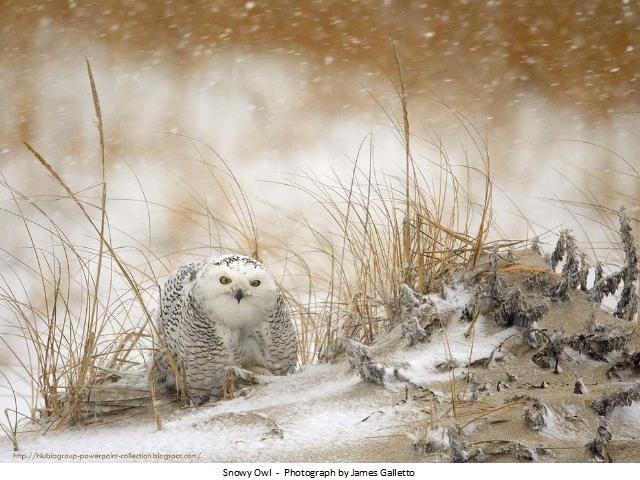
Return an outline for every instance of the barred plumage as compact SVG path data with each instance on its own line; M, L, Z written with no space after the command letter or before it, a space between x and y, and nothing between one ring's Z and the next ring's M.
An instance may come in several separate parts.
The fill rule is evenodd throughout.
M296 335L289 308L280 290L272 276L261 263L249 257L234 255L227 255L187 264L181 267L168 278L162 290L156 316L159 341L152 368L157 380L175 386L176 380L169 365L168 352L171 356L184 382L189 399L196 404L206 401L210 396L220 397L228 366L237 366L262 373L266 371L276 375L286 375L295 369L297 357Z

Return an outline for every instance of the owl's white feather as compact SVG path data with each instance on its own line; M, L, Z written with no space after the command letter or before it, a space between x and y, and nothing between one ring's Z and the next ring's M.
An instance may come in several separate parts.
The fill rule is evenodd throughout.
M297 356L297 344L295 331L288 306L273 277L261 263L249 257L234 255L226 255L188 264L181 267L169 277L162 290L156 316L159 337L159 346L153 362L153 372L159 381L176 383L167 355L171 355L180 375L184 378L189 398L195 403L206 401L210 396L219 397L228 367L237 366L249 369L265 369L277 375L291 373L295 368Z

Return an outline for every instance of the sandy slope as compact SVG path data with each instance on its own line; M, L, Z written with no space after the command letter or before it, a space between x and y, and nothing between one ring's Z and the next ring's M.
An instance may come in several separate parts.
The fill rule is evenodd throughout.
M402 435L403 425L418 421L424 416L412 405L396 404L401 395L388 388L381 388L361 382L357 374L343 363L331 365L312 366L290 377L268 377L265 384L251 387L248 395L195 408L179 408L173 405L163 407L163 430L156 431L153 419L148 413L108 424L73 428L41 435L24 434L20 445L23 452L74 453L175 453L196 454L199 461L321 461L342 460L346 461L419 460L412 452L406 440L394 446L394 450L384 449L385 454L380 457L365 438L398 434ZM1 460L12 459L8 443L2 442ZM388 443L383 436L372 444Z
M239 461L300 461L401 462L450 461L446 426L461 426L461 439L470 455L482 448L489 461L594 461L583 445L592 440L598 425L598 417L589 405L592 400L640 381L637 374L618 381L605 378L610 364L568 351L561 360L562 373L556 374L531 362L533 351L522 344L518 328L499 328L481 314L471 336L468 322L460 318L460 310L469 300L468 290L458 286L430 299L449 317L446 332L436 331L430 341L409 347L398 327L380 338L370 347L376 361L386 365L385 387L364 382L342 357L336 363L310 366L289 377L263 377L263 384L249 387L233 400L214 402L198 408L181 408L170 402L161 407L163 428L157 432L148 404L134 416L105 417L93 425L41 433L23 433L19 439L22 454L114 454L113 461L161 460L157 458L129 458L126 454L186 454L170 460L234 462ZM614 461L640 461L640 403L629 407L615 409L608 420L613 438L607 449ZM562 328L567 334L584 332L592 310L584 292L574 291L569 302L553 302L537 326L551 331ZM626 333L631 351L640 349L637 326L598 309L598 322ZM532 408L535 398L547 406L546 425L540 432L531 431L524 422L525 409ZM431 430L433 452L415 453L410 435L418 439ZM474 372L481 384L490 383L474 402L466 379ZM145 387L139 376L107 387L112 396L115 388ZM0 460L14 459L8 440L1 439ZM589 391L583 395L574 394L574 382L581 376ZM526 273L505 273L507 280L517 283L526 280ZM488 368L483 362L502 341L504 345ZM529 255L524 261L529 265L545 266L541 258ZM482 272L483 266L466 277L467 283ZM498 381L506 382L510 387L497 392ZM612 353L608 360L615 361L621 353ZM470 371L465 367L470 359L475 366ZM546 381L548 388L536 388Z

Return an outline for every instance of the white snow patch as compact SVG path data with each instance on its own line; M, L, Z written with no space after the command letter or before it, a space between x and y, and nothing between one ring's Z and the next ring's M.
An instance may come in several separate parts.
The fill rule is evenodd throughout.
M392 360L405 365L399 372L413 384L425 386L432 382L444 381L449 378L448 368L437 369L438 365L446 364L450 359L455 367L465 367L469 361L473 362L482 358L488 358L492 351L504 340L518 331L515 327L505 329L491 335L487 329L489 321L481 314L476 321L475 329L472 335L466 336L470 324L463 322L457 322L450 325L446 328L446 335L443 331L433 335L429 343L412 350L399 352ZM434 294L428 296L439 312L460 310L470 302L472 294L461 284L455 284L444 288L444 297ZM497 354L495 358L500 358L503 354Z
M575 438L575 433L568 430L564 426L562 421L555 413L552 408L547 405L546 407L546 411L543 415L545 419L545 425L543 429L542 428L542 433L549 435L553 438L560 439L570 439Z
M449 308L457 308L461 309L468 305L471 300L471 292L461 283L457 283L452 285L446 285L443 290L443 297L436 295L429 295L430 299L437 305L439 303L447 306Z
M423 430L413 433L408 433L407 435L416 449L421 450L425 453L438 452L443 452L448 450L450 446L449 438L447 433L447 429L443 427L439 427L431 430Z
M610 415L610 421L620 422L620 424L624 425L628 428L637 432L640 431L640 402L634 402L631 406L616 407Z
M449 373L446 368L438 370L437 366L452 360L454 365L462 367L466 366L468 362L488 357L495 348L504 340L518 331L515 327L507 328L491 335L488 330L488 320L481 314L477 320L474 333L468 337L464 335L469 329L469 323L457 322L447 327L445 336L443 332L433 335L429 343L415 349L401 352L393 360L405 365L400 371L406 378L417 385L426 385L432 382L443 381L449 378ZM445 290L446 299L435 295L429 295L438 310L453 310L460 309L470 301L470 294L460 286L455 286ZM495 357L500 358L501 354Z
M601 365L603 363L590 357L586 353L581 353L569 347L564 348L564 352L571 360L571 361L579 364L583 364L591 366L595 368Z

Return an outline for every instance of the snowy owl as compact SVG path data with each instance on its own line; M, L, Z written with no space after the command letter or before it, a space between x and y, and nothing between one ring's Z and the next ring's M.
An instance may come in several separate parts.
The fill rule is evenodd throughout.
M235 255L226 255L187 264L171 274L161 292L156 318L160 347L154 358L153 371L157 381L174 386L176 381L167 356L167 349L183 379L191 402L201 404L210 397L220 397L228 366L237 366L257 372L284 375L292 372L296 366L297 350L296 336L290 312L282 294L273 277L261 263L250 257Z

